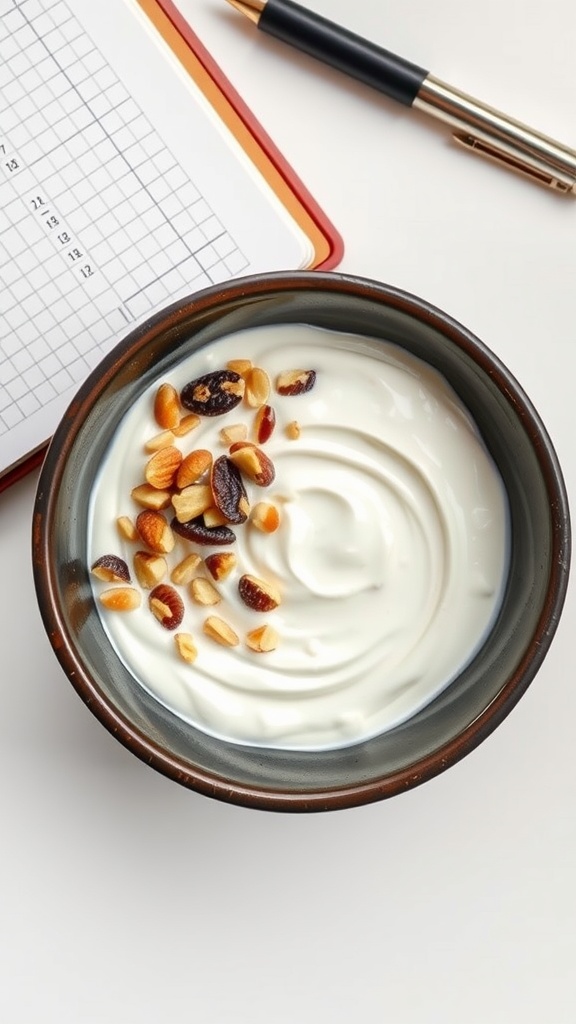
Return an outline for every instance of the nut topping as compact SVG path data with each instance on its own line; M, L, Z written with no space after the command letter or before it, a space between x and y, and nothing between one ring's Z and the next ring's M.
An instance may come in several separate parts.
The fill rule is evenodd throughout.
M316 380L316 372L313 370L305 370L298 369L281 372L276 379L276 389L279 394L286 396L293 396L308 392L313 388Z
M245 386L244 381L240 375L230 370L217 370L199 377L185 385L181 392L181 403L189 410L199 415L212 416L221 415L230 411L241 401L244 394Z
M132 489L131 494L132 499L138 504L144 508L159 511L168 507L171 501L171 490L157 489L147 482Z
M176 477L176 486L181 489L197 482L211 467L213 461L211 452L205 449L195 449L185 456L178 470Z
M167 572L167 562L163 555L142 551L137 551L134 556L133 562L135 574L140 585L145 589L151 589L159 583L163 579Z
M276 415L272 406L265 404L259 408L254 420L254 437L259 444L262 444L269 440L275 428L276 422Z
M173 583L180 585L186 585L190 583L198 566L201 561L200 555L196 553L192 553L187 556L173 568L170 577Z
M102 592L99 596L100 601L107 609L120 612L124 612L131 611L139 607L141 603L141 597L139 591L132 587L117 587Z
M99 557L93 564L91 568L92 574L102 581L109 582L119 582L130 583L130 574L127 563L119 556L113 554L109 554Z
M279 636L276 630L269 625L265 624L247 633L246 638L247 646L253 651L257 653L261 653L273 651L277 648L279 641Z
M172 630L176 628L181 624L184 614L184 605L180 596L174 588L167 584L161 583L152 590L149 596L149 605L151 610L160 623L167 629Z
M239 423L222 428L219 433L220 440L224 445L228 446L236 442L241 441L246 439L248 435L248 429L246 425L247 424Z
M279 606L281 602L281 596L277 588L273 584L248 574L241 576L238 585L239 594L243 602L250 608L256 611L263 612L270 612Z
M237 560L236 555L232 552L227 551L214 553L206 557L204 561L206 567L213 578L217 581L221 581L228 577L237 564Z
M250 518L251 523L258 529L265 533L271 533L276 531L280 524L280 515L277 507L270 503L264 502L259 502L252 510Z
M300 437L301 433L301 429L299 423L295 420L288 423L285 429L286 435L290 440L296 440Z
M145 479L154 489L163 490L169 489L172 485L183 458L179 449L173 446L169 446L161 448L152 455L145 468Z
M193 413L190 413L183 416L177 425L172 428L173 434L177 437L182 437L186 435L198 426L201 421L199 416Z
M244 377L247 372L252 368L252 362L247 359L238 359L234 360L227 361L227 369L235 372Z
M198 604L204 606L209 606L218 604L221 600L221 596L211 582L207 579L203 577L195 577L190 584L190 593L194 601Z
M205 621L203 627L204 633L216 642L224 646L232 647L238 645L240 641L238 636L230 626L222 619L217 616L209 616Z
M213 496L211 487L207 484L193 484L183 489L180 493L172 495L172 504L176 513L176 517L179 522L184 523L196 518L212 505L213 501Z
M228 456L224 455L217 458L212 467L211 478L211 486L214 505L231 524L240 524L246 521L250 508L245 488L238 468Z
M163 430L163 431L146 440L144 447L147 452L155 452L163 448L173 445L175 436L172 430Z
M230 447L229 456L233 463L251 480L259 486L269 486L275 478L275 470L271 459L257 446L249 442L238 442Z
M182 660L188 663L192 663L197 659L198 650L190 633L177 633L174 637L177 651Z
M136 528L141 539L152 551L163 554L172 551L175 542L173 533L170 526L163 515L159 512L147 509L138 514L136 521Z
M175 517L171 523L172 531L187 540L192 541L200 545L223 546L234 543L236 539L234 532L228 527L224 525L210 527L206 526L202 516L196 518L185 523L179 523Z
M154 403L154 416L159 426L165 429L171 429L179 425L181 413L179 399L176 389L170 383L163 383L159 387L156 393Z
M245 402L252 408L257 408L266 403L270 393L271 386L268 374L262 369L258 367L253 367L245 374Z
M135 526L132 520L127 515L119 516L116 521L119 534L126 540L133 542L138 539L138 534Z

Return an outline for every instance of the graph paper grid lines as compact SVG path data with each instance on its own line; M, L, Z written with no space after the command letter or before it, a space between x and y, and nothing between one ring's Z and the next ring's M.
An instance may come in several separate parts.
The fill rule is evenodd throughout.
M0 435L83 379L126 328L163 304L200 287L225 280L246 270L248 260L79 22L67 0L0 0Z

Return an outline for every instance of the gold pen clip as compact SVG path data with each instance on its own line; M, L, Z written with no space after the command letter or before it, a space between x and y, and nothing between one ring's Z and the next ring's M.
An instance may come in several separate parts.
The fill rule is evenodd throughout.
M463 133L453 133L453 139L468 150L495 162L502 164L511 170L531 179L544 186L563 193L569 193L573 191L576 184L575 180L562 179L552 169L540 168L529 162L523 160L521 155L498 147L493 144L471 134Z

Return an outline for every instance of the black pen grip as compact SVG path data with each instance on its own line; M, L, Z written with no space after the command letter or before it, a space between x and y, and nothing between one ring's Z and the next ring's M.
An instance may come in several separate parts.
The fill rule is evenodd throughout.
M259 19L258 28L376 89L402 104L411 106L429 72L403 59L289 0L267 0Z

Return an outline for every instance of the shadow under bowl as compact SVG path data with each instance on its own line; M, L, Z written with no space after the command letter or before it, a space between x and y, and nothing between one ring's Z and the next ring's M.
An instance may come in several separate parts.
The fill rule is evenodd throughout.
M558 623L568 583L571 533L567 497L558 458L539 416L514 377L480 340L445 313L407 292L373 281L338 273L302 272L260 275L205 289L157 314L128 336L103 360L80 389L54 435L41 470L34 511L33 569L41 616L56 655L73 686L95 716L135 755L176 782L206 795L240 805L278 811L321 811L360 805L395 795L434 777L466 755L496 728L527 689L546 655ZM301 323L393 341L440 371L469 409L502 476L509 501L511 524L510 570L501 610L488 638L469 665L435 700L397 728L351 747L317 752L295 752L238 745L209 736L173 715L145 692L118 658L105 633L94 601L87 565L88 506L92 484L116 428L125 411L156 379L161 380L179 361L224 335L250 327L280 323Z

